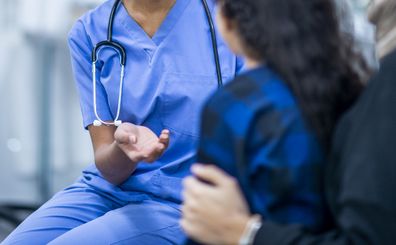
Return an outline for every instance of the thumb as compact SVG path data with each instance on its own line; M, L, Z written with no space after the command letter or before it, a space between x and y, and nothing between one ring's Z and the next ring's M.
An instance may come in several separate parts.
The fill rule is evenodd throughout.
M217 186L225 185L232 182L232 183L235 182L234 178L225 173L224 171L217 167L213 165L210 165L194 164L191 169L193 174L200 179L204 181L208 182Z
M127 143L136 144L137 142L137 137L134 135L130 135L128 136L129 138L129 142Z
M130 135L127 132L123 131L117 131L114 136L117 143L120 144L129 144L131 139Z

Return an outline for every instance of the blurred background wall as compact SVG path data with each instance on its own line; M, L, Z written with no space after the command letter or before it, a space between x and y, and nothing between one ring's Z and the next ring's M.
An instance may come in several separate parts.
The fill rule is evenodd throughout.
M82 168L92 161L92 151L88 135L82 128L80 112L72 74L67 44L67 33L76 19L84 12L99 4L102 0L0 0L0 182L0 202L40 203L45 200L56 191L71 183L78 175Z
M45 201L57 191L72 183L79 175L82 169L92 162L93 157L90 140L87 132L83 131L78 99L72 74L67 44L67 34L75 20L86 11L95 7L105 0L0 0L0 204L39 204ZM369 0L350 0L357 18L363 15Z

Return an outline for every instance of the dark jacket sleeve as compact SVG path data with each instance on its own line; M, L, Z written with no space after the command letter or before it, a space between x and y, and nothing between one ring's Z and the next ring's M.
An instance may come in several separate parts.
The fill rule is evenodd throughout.
M284 225L265 222L256 236L254 244L359 244L378 244L383 245L396 244L396 112L396 54L395 52L382 61L381 70L373 79L364 94L350 113L341 121L334 140L332 157L327 170L326 194L335 224L332 230L319 234L312 234L299 225Z

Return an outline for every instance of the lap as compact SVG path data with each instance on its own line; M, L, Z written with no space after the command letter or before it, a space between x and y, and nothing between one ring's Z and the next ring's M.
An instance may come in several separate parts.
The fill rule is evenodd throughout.
M3 243L4 244L44 244L79 226L97 218L114 209L114 203L88 188L73 188L62 191L57 194L40 208L31 215L11 233Z
M53 244L94 244L178 244L182 243L184 236L182 231L178 224L180 216L180 211L176 205L169 205L164 201L156 199L149 199L132 203L121 203L112 199L102 195L100 191L96 191L88 187L81 186L70 188L60 192L25 220L2 244L46 244L50 242Z
M174 207L165 204L157 200L145 200L139 203L132 203L120 208L113 210L94 220L78 227L64 234L53 241L49 244L180 244L184 241L184 236L179 224L180 215L180 210Z

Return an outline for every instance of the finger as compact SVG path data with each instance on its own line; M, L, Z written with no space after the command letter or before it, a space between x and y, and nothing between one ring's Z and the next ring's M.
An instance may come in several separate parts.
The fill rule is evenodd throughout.
M186 234L191 238L192 238L197 241L201 241L199 240L203 238L201 237L205 237L205 234L200 234L202 233L199 228L200 224L195 224L197 223L193 220L188 219L186 218L182 218L180 221L180 225Z
M170 131L167 129L163 129L161 132L161 134L170 134Z
M130 140L130 135L126 132L122 130L117 130L115 133L114 137L117 143L120 144L128 144Z
M202 200L201 200L190 193L188 193L188 192L184 194L184 212L188 214L189 215L194 215L192 214L198 215L206 210L207 208L202 205Z
M186 219L191 219L193 216L193 210L186 205L184 205L186 204L182 205L181 209L182 217Z
M180 225L186 234L190 235L190 237L193 233L193 230L191 225L187 219L184 218L180 220Z
M154 151L157 156L163 155L161 154L165 151L166 147L165 144L161 143L158 143L155 147Z
M137 129L137 126L134 124L126 122L122 123L120 127L126 132L129 133L136 133Z
M185 177L182 181L182 186L184 191L189 191L191 188L194 182L192 181L196 178L195 177L190 175L190 176Z
M169 135L167 134L161 134L159 138L159 142L164 143L168 143L169 141Z
M190 176L191 177L188 177L183 180L183 184L184 190L186 195L191 195L199 199L207 195L211 195L216 191L216 187L213 186L209 184L207 184L201 181L194 177Z
M183 194L183 198L184 204L186 208L189 212L189 214L194 214L203 217L211 217L210 213L216 212L223 207L216 206L218 202L219 196L221 196L223 191L217 188L218 187L208 186L204 183L200 183L203 188L201 189L196 187L184 189ZM210 209L207 208L210 207Z
M184 211L183 215L182 216L182 217L185 221L191 223L189 224L194 224L201 223L201 219L198 217L200 216L195 214L195 213L187 211ZM186 210L185 207L184 210Z
M129 143L132 144L136 144L137 142L137 136L135 135L129 135Z
M127 154L130 159L134 162L137 163L142 161L145 159L139 154L134 153L136 152L130 152Z
M156 160L162 155L165 150L165 146L166 145L159 143L157 144L146 151L143 156L144 156L146 162L150 163L155 161Z
M182 182L182 190L181 194L182 200L185 202L186 201L188 196L193 196L191 192L191 187L189 183L188 184L189 180L187 179L191 178L195 178L191 176L184 178Z
M182 214L182 220L183 220L185 225L189 224L190 225L194 224L197 216L195 215L194 215L188 211L187 212L185 207L181 207L183 208L181 209L185 211Z
M184 189L182 193L183 203L184 205L188 206L195 207L194 202L195 204L198 199L199 201L199 197L197 197L191 190Z
M159 138L159 142L165 145L165 148L167 148L169 144L170 140L169 130L163 130Z
M232 185L236 183L236 182L235 178L229 175L219 168L213 165L194 164L191 169L192 173L200 179L208 182L213 184L217 186Z
M186 201L184 200L186 200L186 196L189 191L189 187L187 186L189 181L189 179L194 178L193 176L187 176L189 177L185 177L182 181L182 190L181 194L182 200Z

